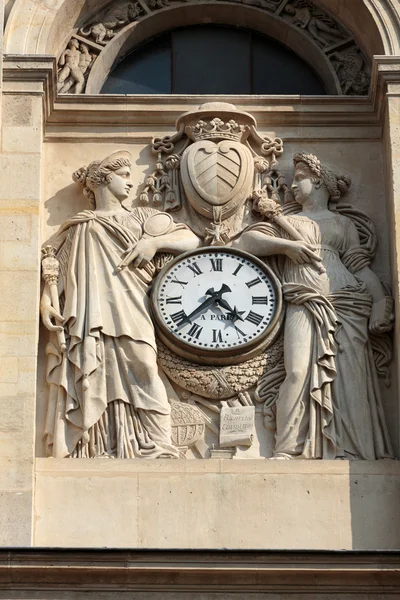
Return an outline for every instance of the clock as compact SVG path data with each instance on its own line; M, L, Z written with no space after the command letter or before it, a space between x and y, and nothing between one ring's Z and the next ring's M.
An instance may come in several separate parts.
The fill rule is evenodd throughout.
M193 362L204 364L219 365L237 364L255 356L274 341L282 321L282 295L280 283L272 271L264 262L241 250L230 248L205 247L178 256L166 265L155 280L151 295L151 309L159 339L177 354Z

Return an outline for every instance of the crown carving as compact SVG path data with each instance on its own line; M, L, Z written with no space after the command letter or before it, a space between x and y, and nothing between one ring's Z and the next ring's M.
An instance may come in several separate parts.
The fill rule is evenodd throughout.
M232 119L226 122L217 117L208 121L200 120L194 125L189 125L186 130L189 137L195 141L218 139L224 139L239 142L243 142L248 135L250 129L248 125L239 124L234 120Z

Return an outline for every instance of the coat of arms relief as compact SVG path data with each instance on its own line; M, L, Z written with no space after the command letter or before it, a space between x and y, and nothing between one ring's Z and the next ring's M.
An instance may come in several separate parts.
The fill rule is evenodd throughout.
M363 459L393 458L380 392L379 378L388 378L393 303L389 292L370 268L377 246L376 230L368 216L345 201L351 178L324 166L316 156L304 152L294 155L294 180L290 187L278 165L284 142L259 134L254 117L226 103L209 103L178 118L176 134L153 140L154 167L132 209L126 208L131 190L131 155L122 150L77 170L72 177L87 198L88 208L62 224L55 242L43 249L43 277L45 285L41 303L42 319L51 336L46 348L49 396L45 434L49 456L82 458L184 458Z

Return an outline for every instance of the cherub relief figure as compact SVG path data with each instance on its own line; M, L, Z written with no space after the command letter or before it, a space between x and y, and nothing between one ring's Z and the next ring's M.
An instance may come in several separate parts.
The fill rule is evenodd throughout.
M326 168L312 154L298 154L294 157L295 171L292 190L297 207L286 215L286 230L274 222L256 224L244 232L238 244L243 249L259 257L281 255L280 272L287 309L284 331L284 361L286 374L275 406L276 416L275 459L381 459L393 456L380 399L377 375L372 353L370 335L385 333L392 328L392 299L388 297L378 278L370 269L371 254L362 246L354 220L341 213L340 200L350 187L350 179ZM347 212L367 223L367 236L371 234L371 224L366 215L351 208ZM293 241L287 231L291 226L299 233L303 241Z
M143 9L138 1L133 3L129 3L125 6L114 7L109 9L105 14L101 22L97 22L89 26L83 27L79 30L79 34L85 37L90 37L97 43L101 45L105 45L107 41L115 36L115 30L120 28L135 20L143 11Z
M337 27L334 21L328 15L315 11L315 7L307 0L300 0L296 5L290 4L286 5L284 12L289 15L293 16L292 23L297 26L303 29L307 29L313 37L322 47L326 47L332 43L345 38L345 36Z
M66 93L72 89L75 94L79 94L82 92L86 82L85 75L93 60L93 56L89 52L88 46L73 38L69 43L66 50L62 54L58 63L61 68L58 77L57 91L60 93Z
M344 94L363 95L368 93L370 82L370 78L365 69L365 60L362 54L358 48L351 48L346 50L332 53L330 57L333 63L341 84L342 88Z
M133 187L130 179L131 159L129 152L120 151L77 171L73 176L91 202L91 209L83 211L63 224L54 243L59 266L58 295L55 300L47 281L41 298L41 311L43 322L52 335L46 349L48 358L47 379L50 391L45 433L49 454L58 457L90 457L149 458L178 457L178 452L171 442L170 407L164 385L158 373L154 328L149 312L147 292L156 270L152 259L159 250L177 254L197 247L200 241L186 226L174 224L169 216L152 208L138 208L128 211L122 204ZM169 228L158 235L144 234L145 224L152 220L154 230L154 217L162 215ZM65 340L65 348L59 342L61 331Z

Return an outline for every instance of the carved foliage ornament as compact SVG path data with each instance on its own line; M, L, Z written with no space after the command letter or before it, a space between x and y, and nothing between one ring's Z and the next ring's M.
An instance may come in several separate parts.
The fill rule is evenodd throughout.
M370 65L351 33L331 15L311 0L213 0L217 3L220 1L241 4L266 12L300 30L327 56L337 75L342 95L367 95L370 83ZM111 43L122 32L133 23L160 9L167 10L170 5L187 4L198 0L124 0L120 2L113 2L99 13L78 23L65 49L60 55L58 62L58 93L83 93L90 70L94 62L107 44Z

